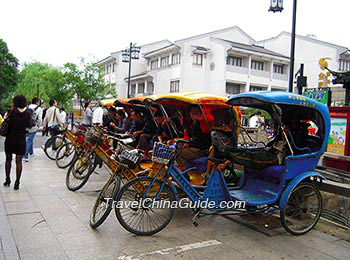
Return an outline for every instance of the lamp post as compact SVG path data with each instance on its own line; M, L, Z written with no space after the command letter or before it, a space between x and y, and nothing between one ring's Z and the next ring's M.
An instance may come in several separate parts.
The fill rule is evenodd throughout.
M136 46L136 44L130 43L130 47L122 51L122 62L129 63L128 81L127 98L131 97L130 96L129 93L130 89L130 85L131 69L131 65L132 59L139 59L139 55L140 51L141 48Z
M295 46L295 34L296 20L297 0L293 0L293 14L292 27L291 40L291 44L289 72L289 87L288 91L293 93L293 86L294 66ZM283 0L270 0L271 2L269 11L276 12L282 12L283 8Z

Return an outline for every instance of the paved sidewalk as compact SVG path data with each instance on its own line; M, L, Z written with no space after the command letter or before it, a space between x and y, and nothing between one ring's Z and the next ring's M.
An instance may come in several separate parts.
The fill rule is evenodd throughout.
M197 228L192 225L189 210L176 209L175 216L169 226L161 232L151 237L138 237L127 232L117 222L113 211L104 224L98 230L92 230L89 226L89 215L97 194L97 190L101 188L108 177L106 171L99 169L100 175L94 174L85 187L80 191L74 193L67 190L65 186L65 170L58 169L53 161L49 161L40 149L35 149L36 156L28 163L24 163L24 171L20 190L14 191L12 184L10 188L2 187L4 167L4 154L0 152L0 177L1 184L0 191L0 259L42 260L81 259L87 260L146 259L294 259L348 259L350 254L350 243L333 236L315 230L303 236L292 236L284 232L270 237L224 218L216 216L201 218Z

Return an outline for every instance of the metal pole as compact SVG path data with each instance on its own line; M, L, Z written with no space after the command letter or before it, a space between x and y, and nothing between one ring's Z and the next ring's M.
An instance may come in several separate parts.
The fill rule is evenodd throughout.
M293 16L292 27L291 44L290 61L289 80L289 92L293 92L294 73L294 63L295 45L295 35L296 19L297 1L298 0L294 0L293 3Z
M129 68L128 81L128 85L127 98L131 97L130 96L129 94L130 88L130 84L131 68L131 62L132 58L131 60L132 50L132 43L130 43L129 54Z

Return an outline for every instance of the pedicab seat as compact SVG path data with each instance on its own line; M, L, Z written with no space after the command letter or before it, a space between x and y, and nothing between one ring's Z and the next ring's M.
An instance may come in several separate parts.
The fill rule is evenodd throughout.
M201 157L196 159L188 161L187 165L188 167L189 168L196 167L196 172L206 172L207 168L208 161L208 157Z
M240 189L234 190L231 191L231 195L238 200L244 201L248 204L263 205L274 200L278 196L283 175L285 171L285 166L270 166L266 168L261 170L252 169L245 167L244 174L241 184L242 185Z

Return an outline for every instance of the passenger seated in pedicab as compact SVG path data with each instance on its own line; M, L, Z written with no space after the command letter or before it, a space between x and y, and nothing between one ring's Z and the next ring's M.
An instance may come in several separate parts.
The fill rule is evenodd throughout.
M158 131L157 133L158 137L157 137L159 142L166 143L170 140L174 140L176 138L183 138L183 118L181 113L177 111L171 116L166 119L165 120L163 116L156 120L158 120Z
M116 113L117 111L115 107L110 107L107 114L103 116L103 126L107 128L109 131L113 132L114 130L113 126L111 125L112 123L117 124L118 124L118 119L117 121Z
M185 139L190 140L189 144L184 144L180 149L178 155L176 159L176 163L178 167L183 169L187 167L187 161L207 156L209 155L209 149L211 145L210 128L207 121L204 117L202 111L198 105L191 105L189 108L189 113L190 117L193 122L187 131L187 137L185 134Z
M131 117L131 126L130 131L126 132L128 134L132 134L134 137L136 141L135 143L138 144L140 137L140 136L145 125L145 123L143 119L142 120L142 115L140 111L134 110L133 111L132 109L130 119Z
M116 113L116 117L118 121L118 123L116 124L113 122L110 124L116 133L124 134L128 131L129 131L131 127L131 123L129 119L125 116L125 112L122 110L118 110Z
M153 119L149 118L147 119L149 120L145 120L145 124L141 132L140 133L139 141L136 147L138 149L145 151L143 160L147 160L145 161L151 160L151 156L149 154L149 150L151 149L150 142L153 138L157 136L157 126ZM159 115L160 111L158 113L158 110L154 116Z

